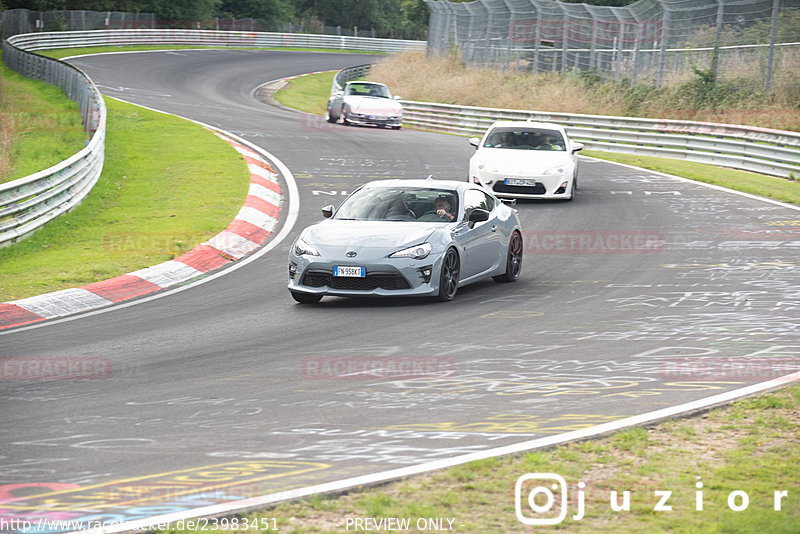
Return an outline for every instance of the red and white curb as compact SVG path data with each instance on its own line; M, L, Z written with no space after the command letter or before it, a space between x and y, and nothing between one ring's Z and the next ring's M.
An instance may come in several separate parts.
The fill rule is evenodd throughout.
M283 199L278 181L278 175L266 158L242 144L217 132L212 132L231 145L244 159L250 172L249 190L244 204L235 218L225 230L186 253L169 261L106 280L82 286L17 300L0 304L0 330L29 324L92 310L152 293L193 279L243 258L262 247L269 239L277 225Z

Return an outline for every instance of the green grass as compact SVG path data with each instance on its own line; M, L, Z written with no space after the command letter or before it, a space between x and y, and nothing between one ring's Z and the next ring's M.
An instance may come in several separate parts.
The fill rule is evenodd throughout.
M0 63L1 86L0 91L0 115L5 135L0 136L0 183L8 182L48 168L73 155L84 147L86 136L83 130L78 104L69 100L64 92L52 85L26 78L7 68L4 63Z
M470 533L501 532L532 532L536 529L521 524L515 516L514 487L518 477L527 473L557 473L567 479L569 499L568 516L562 524L548 528L546 532L608 533L647 533L658 532L695 533L795 533L800 519L800 487L796 467L800 461L800 386L794 385L773 393L751 398L686 419L673 420L646 428L634 427L604 438L535 451L520 456L488 459L336 497L316 495L304 501L279 505L247 517L275 518L279 531L287 534L344 532L347 518L410 518L412 527L408 532L421 532L415 526L418 518L452 518L455 532ZM733 491L747 492L750 503L746 511L736 512L728 508L728 495ZM623 492L630 491L630 511L613 512L609 505L610 491L617 491L621 503ZM576 521L571 516L577 512L577 482L584 481L585 517ZM654 511L659 498L654 491L672 491L669 501L672 511ZM788 491L780 511L773 510L774 491ZM702 510L696 510L698 482L702 482ZM741 425L741 414L748 415L749 424Z
M325 115L328 99L330 95L332 82L336 71L322 73L297 77L289 81L288 86L276 93L275 98L279 103L302 111L319 115Z
M30 238L0 250L0 302L16 299L102 280L172 259L224 229L235 216L246 198L249 182L249 173L242 159L227 143L194 123L106 98L109 113L105 164L101 178L80 206L50 223Z

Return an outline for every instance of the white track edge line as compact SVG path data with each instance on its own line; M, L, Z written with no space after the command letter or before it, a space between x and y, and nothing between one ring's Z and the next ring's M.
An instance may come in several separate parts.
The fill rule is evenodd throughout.
M202 517L221 516L258 508L286 500L296 499L319 493L339 492L360 486L373 485L428 472L503 455L509 455L584 439L621 430L628 427L646 424L705 409L800 380L800 371L782 377L694 401L583 429L500 447L427 463L285 491L233 502L207 506L185 511L125 522L110 526L77 531L68 534L110 534L133 531L149 530L154 526Z
M721 186L687 178L659 171L656 171L628 164L587 156L579 156L590 160L598 162L608 163L657 175L670 178L677 179L683 182L690 183L720 191L745 197L751 199L769 203L782 207L800 211L800 206L761 196L736 190Z

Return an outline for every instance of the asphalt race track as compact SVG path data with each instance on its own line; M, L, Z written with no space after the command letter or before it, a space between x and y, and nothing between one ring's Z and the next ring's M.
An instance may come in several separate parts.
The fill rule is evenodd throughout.
M398 131L327 124L320 118L265 105L254 99L253 90L269 80L320 70L338 69L375 60L373 55L207 50L102 55L73 59L109 95L218 126L270 151L291 169L299 189L299 219L288 238L263 257L227 275L180 293L78 319L0 334L0 358L74 358L101 362L109 370L100 380L0 380L0 514L6 518L135 519L379 472L562 433L715 395L797 371L800 310L798 244L786 230L800 215L795 209L677 179L583 158L578 196L572 203L519 202L526 246L522 279L515 284L480 283L461 289L454 302L325 299L317 305L296 305L286 290L287 250L300 229L321 218L320 207L338 202L358 184L381 178L465 179L471 149L465 138L403 129ZM387 364L383 372L366 375L357 371Z

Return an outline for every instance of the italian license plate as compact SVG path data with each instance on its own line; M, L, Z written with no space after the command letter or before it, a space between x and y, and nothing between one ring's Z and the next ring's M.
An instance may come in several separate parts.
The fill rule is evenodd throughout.
M531 187L536 186L536 181L529 179L524 179L506 178L505 181L505 185L514 186L527 186Z
M333 271L333 277L366 277L366 271L365 267L345 266L334 266Z

